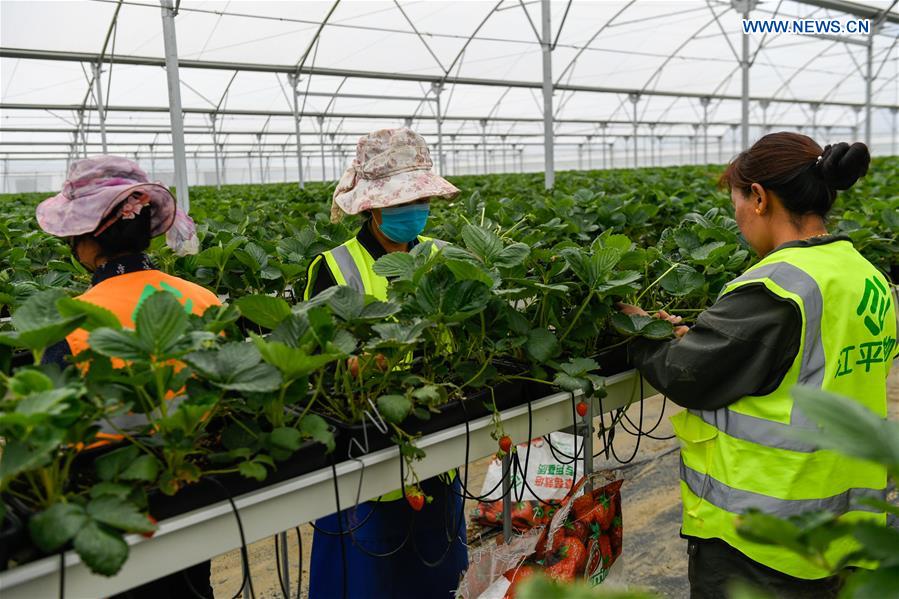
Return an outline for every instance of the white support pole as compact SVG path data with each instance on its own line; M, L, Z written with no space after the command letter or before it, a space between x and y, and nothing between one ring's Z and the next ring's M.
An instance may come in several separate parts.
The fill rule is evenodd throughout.
M219 153L221 156L221 169L222 177L221 175L222 184L227 184L226 181L226 156L224 152L224 143L218 144Z
M657 158L658 166L664 166L662 158L662 153L663 135L657 136L658 147L657 154Z
M176 43L175 11L171 0L160 0L162 7L162 17L169 102L169 108L174 161L178 208L185 213L189 213L189 187L187 183L187 171L183 121L178 63L177 41Z
M742 56L740 63L742 79L741 92L741 138L743 148L749 148L749 91L750 83L749 79L750 63L750 39L749 34L744 33L742 37ZM751 10L755 7L756 0L731 0L734 8L741 11L743 20L748 20L750 15Z
M211 113L210 119L212 130L212 135L215 165L216 185L216 189L221 189L221 179L219 159L219 149L220 147L217 139L216 126L216 115Z
M723 134L718 136L717 137L718 160L719 164L723 162Z
M732 151L734 156L736 156L738 152L737 149L737 136L736 132L739 125L735 124L730 125L732 137Z
M759 104L762 110L762 136L766 135L768 134L767 113L768 108L770 105L770 100L764 99L759 101Z
M320 153L321 157L322 177L322 181L327 181L326 165L325 161L324 140L324 134L323 127L324 117L320 115L317 118L320 130Z
M335 181L339 179L338 169L337 162L337 148L335 144L336 135L333 133L330 134L331 150L331 163L333 175Z
M583 170L583 143L579 143L577 146L577 159L578 171Z
M891 155L896 156L897 154L897 107L891 108L892 124L891 147Z
M865 136L864 140L870 151L873 155L872 140L872 115L873 85L874 78L873 67L873 56L874 30L877 26L875 22L872 26L871 32L868 38L866 58L865 95Z
M487 149L486 134L487 120L481 118L480 123L482 131L482 138L481 144L482 148L483 170L483 174L488 174L488 158Z
M253 170L252 156L252 152L248 151L247 154L247 162L248 170L249 184L253 184L252 170Z
M640 99L639 94L634 93L630 93L628 97L633 106L633 137L634 141L633 148L633 167L638 168L637 142L638 136L638 112L637 105Z
M552 48L551 4L549 0L541 0L542 30L542 49L543 83L542 88L543 92L544 132L544 183L546 190L554 187L555 176L554 167L554 139L553 116Z
M262 134L261 132L256 134L258 148L259 158L260 178L260 182L264 184L265 182L265 168L263 160Z
M502 172L507 172L506 153L506 145L507 135L500 135L501 145L502 167Z
M194 155L194 162L195 180L194 185L200 185L200 180L199 159L198 154L195 150Z
M283 182L288 182L286 161L287 153L287 148L286 144L282 144L282 154L281 156L282 160L282 164Z
M601 123L601 159L602 161L601 166L602 170L607 168L607 153L609 149L606 142L606 132L608 123Z
M592 156L592 141L593 135L586 136L586 142L585 142L587 153L587 170L589 171L593 169Z
M703 164L709 164L708 155L708 109L710 100L707 96L700 99L703 110Z
M649 163L650 166L656 166L655 149L655 140L654 131L656 127L656 123L650 123L649 127L650 131L650 135L648 139L650 152Z
M299 79L297 75L289 75L288 79L292 89L293 101L292 105L296 139L297 153L298 177L300 190L304 188L304 179L302 163L302 145L300 131L300 120L298 98L299 92L298 87Z
M87 142L84 124L83 125L84 117L84 113L83 109L78 111L79 116L78 127L78 131L81 135L82 153L82 157L87 158Z
M445 159L443 147L443 138L442 125L443 119L441 102L440 97L443 87L441 82L433 82L431 88L435 95L437 131L437 138L438 174L444 176L446 170L444 165Z
M93 70L98 116L100 125L102 152L108 154L107 146L106 127L105 128L106 113L103 101L101 76L102 70L100 63L95 63L91 65Z
M811 103L810 107L812 114L811 131L811 135L812 139L817 139L817 117L820 107L820 103Z

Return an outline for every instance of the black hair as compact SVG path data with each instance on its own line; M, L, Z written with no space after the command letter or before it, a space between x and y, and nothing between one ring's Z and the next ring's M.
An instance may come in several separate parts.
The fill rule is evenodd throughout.
M795 216L815 214L825 218L836 199L837 191L849 189L856 181L867 173L871 157L866 145L858 142L851 145L844 142L822 148L808 136L790 132L780 132L767 135L758 140L751 148L740 153L729 165L718 181L723 187L736 188L748 196L752 184L757 183L766 189L775 192L787 210Z

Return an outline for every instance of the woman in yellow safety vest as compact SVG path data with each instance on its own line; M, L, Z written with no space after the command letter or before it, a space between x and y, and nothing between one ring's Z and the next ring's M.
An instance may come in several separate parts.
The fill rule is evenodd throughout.
M122 157L103 155L72 162L63 191L43 201L36 209L37 224L46 232L69 241L74 257L92 273L91 287L79 299L110 310L125 327L134 328L134 316L142 300L157 290L165 290L175 295L185 308L195 314L202 314L208 306L221 305L215 294L198 285L158 270L146 253L152 238L170 231L177 219L182 233L192 233L192 223L186 215L179 214L174 197L166 187L158 183L151 183L136 163ZM213 597L210 581L210 561L205 562L133 589L119 596L124 598L195 597L191 587L204 596ZM89 348L89 333L78 328L60 342L44 351L43 362L66 367L71 355L76 355ZM97 436L104 444L122 438L101 423L101 431ZM124 428L147 423L142 415L123 416L120 425Z
M421 482L421 491L434 499L415 512L400 490L316 521L310 572L310 599L451 597L467 565L466 531L458 478L435 477ZM425 140L408 128L378 130L359 139L356 158L339 181L333 197L332 220L337 220L344 214L363 214L364 221L357 235L345 243L316 257L310 265L305 296L306 300L335 285L346 285L382 301L387 299L388 280L372 270L375 260L390 252L407 251L418 244L432 240L436 247L442 243L420 236L427 222L431 199L450 199L460 191L432 171L432 163ZM353 530L341 539L339 531Z
M692 328L681 326L679 318L662 312L655 315L673 321L677 339L667 341L636 340L632 345L632 360L653 386L686 409L671 418L681 445L680 477L683 506L682 535L688 540L689 578L693 598L724 597L733 580L746 581L778 597L834 597L839 590L839 576L786 549L745 540L735 531L735 517L752 507L784 518L824 508L846 521L886 522L886 514L857 502L861 498L886 496L886 468L817 448L783 434L793 430L817 428L794 404L789 390L798 383L849 396L884 418L887 414L886 381L896 348L896 312L887 278L855 250L849 237L829 234L824 224L839 191L848 189L869 170L870 154L864 143L841 143L823 148L806 135L784 132L764 136L730 163L719 182L730 190L738 227L761 260L723 288L715 304L700 315ZM835 565L857 545L850 536L832 543L827 562ZM647 314L638 308L621 304L620 309L628 314Z

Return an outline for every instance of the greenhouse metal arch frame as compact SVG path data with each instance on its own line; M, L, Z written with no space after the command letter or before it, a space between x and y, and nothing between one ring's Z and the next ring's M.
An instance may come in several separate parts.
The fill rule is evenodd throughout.
M689 143L703 139L703 158L708 159L709 126L721 126L735 134L739 127L741 148L749 144L750 106L753 102L761 108L763 131L775 126L795 127L796 120L776 118L767 123L768 107L806 105L811 112L811 128L854 130L861 122L848 126L844 120L817 122L818 111L823 107L853 109L859 117L864 113L864 141L872 143L872 109L888 109L893 119L891 147L895 148L897 102L874 102L874 84L887 62L895 59L899 15L894 9L896 2L880 2L878 6L833 0L801 1L818 11L832 11L872 20L873 33L865 40L846 36L819 35L815 38L845 45L857 71L863 71L865 101L831 99L840 83L822 97L798 97L789 85L814 57L784 80L772 95L751 95L749 89L749 72L767 43L767 34L751 53L749 35L742 35L742 52L738 52L722 23L722 16L732 11L746 18L761 11L756 0L697 3L697 11L713 15L678 44L642 85L626 86L570 84L576 66L595 41L612 28L633 23L618 20L635 9L635 0L627 2L596 29L584 45L565 45L576 52L554 82L552 72L552 52L558 48L573 2L555 3L565 8L558 27L551 22L553 4L548 0L515 3L510 0L497 1L466 37L446 67L429 43L441 35L420 29L399 2L393 3L411 30L386 29L390 34L405 33L416 37L440 70L438 75L318 66L315 61L325 28L354 27L331 19L341 2L329 3L327 13L315 23L315 32L295 65L179 58L174 23L179 11L249 18L254 15L197 9L161 0L165 57L115 54L116 36L122 6L148 8L156 5L139 2L98 0L116 5L100 53L61 51L0 47L0 58L80 63L90 65L92 76L87 78L89 84L81 104L18 103L3 101L0 107L5 112L27 110L65 111L75 114L71 142L32 142L36 146L64 147L57 159L71 159L88 148L87 135L96 131L89 123L92 113L97 113L102 150L121 144L107 143L107 133L125 132L127 128L107 124L108 113L170 112L170 130L156 129L157 135L170 133L175 167L175 186L181 191L182 208L188 208L187 157L212 148L218 184L220 160L231 143L221 141L240 134L222 130L224 116L267 116L263 129L254 132L257 142L248 151L262 157L267 145L296 146L298 185L303 186L303 133L300 126L303 118L313 118L319 123L319 153L325 175L325 136L331 138L331 153L352 142L341 128L345 120L436 123L437 166L443 173L446 161L443 126L447 122L461 122L459 130L450 134L454 148L456 137L476 137L474 132L462 130L466 125L479 125L481 139L470 146L482 159L487 172L488 152L505 151L508 138L542 137L546 188L553 187L555 137L578 136L561 130L564 124L593 125L594 131L580 134L584 141L577 145L579 160L585 144L590 153L593 139L600 136L604 156L608 137L632 140L633 162L637 165L637 140L648 138L653 148L656 140L687 138ZM467 52L488 35L479 36L493 17L503 11L522 11L542 54L542 81L463 76L459 73ZM702 38L714 24L720 31L716 35L724 37L741 74L740 94L721 92L734 74L733 70L711 92L658 89L662 74L689 44ZM109 94L103 100L102 64L164 67L167 76L168 106L111 106ZM251 109L230 109L225 106L235 79L242 73L286 74L291 95L277 79L291 110ZM505 90L486 116L454 115L447 112L457 86L501 87ZM576 94L596 94L620 98L617 107L608 118L565 118L559 113ZM685 119L661 120L646 116L649 102L644 102L642 118L638 113L638 104L650 98L672 98L673 104L684 99L698 101L703 113L692 123ZM341 93L341 88L349 79L415 83L423 87L421 98L382 94ZM195 71L233 71L232 75L218 102L209 100L179 76L179 68ZM513 90L539 91L543 93L542 118L496 114L506 95ZM407 113L331 110L337 99L417 101L416 109ZM198 134L197 128L185 128L184 115L203 114L208 121L213 143L196 144L192 151L186 148L185 133ZM740 120L710 119L709 108L714 101L719 108L724 102L740 103ZM43 154L19 149L23 142L3 141L0 146L7 161ZM335 77L342 81L333 93L308 91L312 77ZM183 107L181 100L182 85L208 101L210 108ZM266 131L272 118L294 118L294 131ZM330 99L326 110L305 110L306 99L316 96ZM513 131L524 123L541 124L543 133ZM848 49L857 45L866 51L862 65ZM24 129L35 134L53 129L2 127L0 133ZM893 43L875 52L875 37L891 39ZM540 7L539 31L527 5ZM553 110L554 92L570 95ZM672 127L692 125L693 133L672 133ZM630 130L608 132L609 125L630 126ZM781 0L770 15L784 15ZM508 130L487 132L501 124L510 124ZM620 111L633 113L631 118L615 118ZM284 137L277 143L267 140L272 134ZM640 126L649 126L649 134L639 132ZM149 147L165 145L154 138ZM666 127L669 131L656 133L656 126ZM303 75L306 79L306 91L300 89ZM513 145L513 154L525 144ZM448 93L449 100L442 103L441 96ZM850 71L839 83L854 76ZM897 79L894 74L883 87ZM432 114L421 111L427 105Z

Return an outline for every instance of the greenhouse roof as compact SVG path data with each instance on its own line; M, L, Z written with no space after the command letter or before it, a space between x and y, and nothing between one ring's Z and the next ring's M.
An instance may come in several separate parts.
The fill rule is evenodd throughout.
M543 48L551 48L554 134L559 143L580 143L604 134L611 138L628 135L647 136L691 136L706 118L709 137L732 136L741 120L741 62L743 38L749 40L749 120L752 125L784 128L831 127L845 136L865 119L867 56L871 54L872 144L889 145L899 98L899 10L896 2L758 1L751 19L838 19L844 26L852 19L871 18L873 35L742 34L740 2L706 0L576 2L559 0L549 3L549 44L544 44L542 2L515 0L452 2L343 2L178 2L175 20L187 154L207 154L213 150L212 115L220 144L233 153L284 148L295 144L292 93L295 76L302 140L314 154L320 142L350 149L358 136L374 129L410 123L433 142L440 110L445 147L469 145L543 144ZM172 142L160 3L149 1L98 0L71 2L2 2L0 157L22 159L68 158L74 151L75 132L89 154L101 150L98 104L104 105L108 151L129 154L155 147L167 150ZM93 83L97 63L102 64L99 87Z

